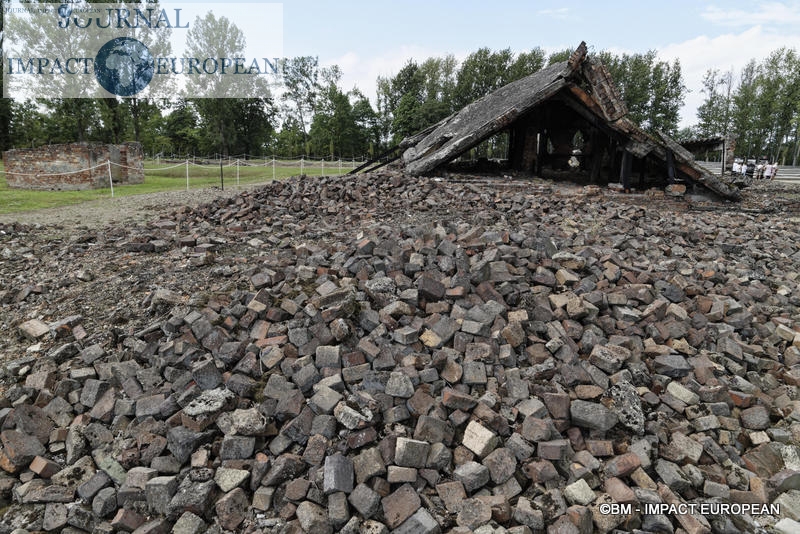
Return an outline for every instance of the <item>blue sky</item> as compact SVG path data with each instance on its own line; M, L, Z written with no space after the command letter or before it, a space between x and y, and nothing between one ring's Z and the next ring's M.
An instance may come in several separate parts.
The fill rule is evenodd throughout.
M537 46L557 48L576 45L582 40L595 43L600 47L647 48L650 44L692 38L706 26L700 18L706 2L653 2L631 1L606 2L442 1L438 2L414 0L399 2L361 1L330 2L306 0L287 0L284 4L285 47L287 54L342 54L357 50L384 53L398 46L417 46L455 53L480 47L523 49ZM687 24L685 19L696 20L696 24ZM656 28L651 21L660 21Z
M663 60L680 59L685 81L690 90L683 113L682 126L694 124L696 107L703 101L700 92L702 76L708 68L734 69L735 74L750 59L763 59L771 51L783 46L800 49L800 1L742 1L738 0L653 2L649 1L493 1L362 1L285 0L284 5L284 54L288 57L303 55L318 55L322 64L337 64L343 69L345 89L356 86L373 98L377 75L392 75L409 59L423 60L427 57L452 53L459 59L484 45L496 50L509 47L516 52L539 46L549 52L576 47L583 39L594 51L607 50L617 53L634 53L655 49Z

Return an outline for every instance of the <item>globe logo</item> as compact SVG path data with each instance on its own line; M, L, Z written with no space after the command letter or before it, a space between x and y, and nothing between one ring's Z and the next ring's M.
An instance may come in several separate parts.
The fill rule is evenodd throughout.
M63 18L67 18L71 15L72 11L72 6L68 4L63 4L59 6L58 11L59 16Z
M143 90L151 82L154 72L153 59L148 47L136 39L124 37L118 37L107 42L100 49L94 61L95 76L100 85L110 93L124 97L132 96Z

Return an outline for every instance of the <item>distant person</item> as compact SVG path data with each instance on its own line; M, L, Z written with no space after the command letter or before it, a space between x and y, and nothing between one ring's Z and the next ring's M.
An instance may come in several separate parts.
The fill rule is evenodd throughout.
M741 164L738 160L734 160L734 162L732 168L732 174L737 175L735 174L739 174L741 171Z
M764 168L763 173L765 181L766 180L772 180L773 166L768 162L763 166Z
M777 162L776 162L772 164L772 169L771 178L772 180L776 179L778 172L778 166Z

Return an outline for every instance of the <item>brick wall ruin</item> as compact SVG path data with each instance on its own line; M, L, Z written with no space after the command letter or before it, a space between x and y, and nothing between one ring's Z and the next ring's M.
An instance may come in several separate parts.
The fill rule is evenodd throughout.
M107 161L111 162L111 176L115 185L144 183L143 152L141 143L129 142L120 145L110 145L95 143L78 143L51 145L28 149L15 149L3 152L3 158L8 186L12 188L50 190L78 190L109 187L109 175Z

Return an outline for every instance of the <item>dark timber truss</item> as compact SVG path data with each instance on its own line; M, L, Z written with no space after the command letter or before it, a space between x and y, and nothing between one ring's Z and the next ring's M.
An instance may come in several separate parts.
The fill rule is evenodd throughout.
M633 164L663 177L667 183L683 182L697 184L726 199L737 200L741 197L738 188L725 182L695 162L693 155L661 131L651 136L627 118L628 111L606 68L587 54L586 44L582 43L567 61L552 65L538 72L496 90L428 129L402 141L399 147L406 170L415 175L433 173L499 133L507 132L509 136L508 164L516 170L540 174L543 165L567 169L567 162L574 153L573 140L579 131L585 144L581 152L582 164L593 182L598 181L604 161L610 161L609 167L613 173L619 172L620 181L627 190Z

